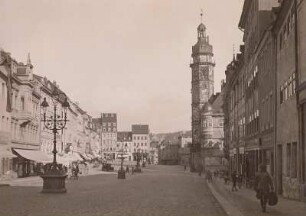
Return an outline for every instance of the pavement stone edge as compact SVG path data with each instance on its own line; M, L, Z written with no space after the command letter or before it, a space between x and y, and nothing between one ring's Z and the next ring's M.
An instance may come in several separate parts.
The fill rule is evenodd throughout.
M212 185L212 184L206 182L210 190L213 195L217 200L221 206L227 214L229 216L243 216L243 214L235 207L227 201L224 197L217 192Z

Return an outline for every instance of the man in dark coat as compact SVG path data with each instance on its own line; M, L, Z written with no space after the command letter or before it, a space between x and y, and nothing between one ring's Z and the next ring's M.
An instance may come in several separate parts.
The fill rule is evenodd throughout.
M269 174L266 169L266 165L261 165L260 168L260 173L256 176L255 183L255 189L257 193L257 196L260 200L260 202L262 209L263 212L266 212L266 207L269 195L270 192L274 191L274 188L272 178Z
M232 191L238 191L237 186L237 175L236 171L233 171L232 176L231 174L232 179L232 183L233 183L232 187Z

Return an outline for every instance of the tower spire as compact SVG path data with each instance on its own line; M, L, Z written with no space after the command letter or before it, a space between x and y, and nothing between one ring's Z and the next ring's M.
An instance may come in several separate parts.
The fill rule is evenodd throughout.
M203 23L203 19L202 21L203 15L203 9L201 9L201 14L200 12L201 19L201 23Z
M31 65L31 62L30 53L28 53L27 60L27 64L30 65Z
M237 60L235 58L235 45L233 43L233 61Z

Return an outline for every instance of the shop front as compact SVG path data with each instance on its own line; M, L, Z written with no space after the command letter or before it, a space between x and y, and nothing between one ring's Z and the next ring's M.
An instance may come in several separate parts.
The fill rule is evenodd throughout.
M19 149L13 148L13 152L17 157L13 159L13 168L15 172L16 172L18 177L23 177L39 175L42 173L43 163L47 163L52 161L51 157L47 154L41 151L35 150L31 150Z

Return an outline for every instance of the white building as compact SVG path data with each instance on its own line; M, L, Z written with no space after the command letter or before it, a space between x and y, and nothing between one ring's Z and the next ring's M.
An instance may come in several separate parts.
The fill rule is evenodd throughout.
M132 144L133 151L132 149L133 153L141 152L139 153L149 154L151 149L150 146L149 126L150 125L144 125L138 124L140 125L132 125L132 129L133 145ZM134 160L136 160L136 157L134 153Z
M4 175L10 170L12 169L12 159L13 155L11 152L11 142L10 138L11 122L11 108L8 104L8 80L10 72L10 69L8 64L10 60L8 58L7 54L0 50L0 179Z

